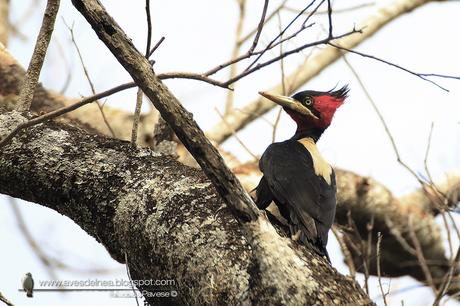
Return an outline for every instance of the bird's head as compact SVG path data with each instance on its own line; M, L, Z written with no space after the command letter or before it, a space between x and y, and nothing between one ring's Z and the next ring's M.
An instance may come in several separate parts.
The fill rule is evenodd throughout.
M261 95L270 100L282 106L283 108L297 124L297 132L312 131L316 131L318 138L331 123L333 116L336 111L343 103L347 96L349 89L347 85L337 90L332 90L323 92L310 90L299 92L290 97L279 95L270 94L265 92L260 92Z

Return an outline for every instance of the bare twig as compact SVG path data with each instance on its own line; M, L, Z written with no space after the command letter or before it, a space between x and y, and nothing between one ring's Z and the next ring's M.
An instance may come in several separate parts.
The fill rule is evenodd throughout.
M77 109L87 104L91 103L100 99L121 91L138 86L133 82L129 83L123 84L108 90L92 96L84 98L78 102L73 104L53 111L43 115L39 116L28 121L20 124L9 133L5 138L0 141L0 149L5 145L15 136L22 130L41 123L45 122Z
M247 52L245 54L241 55L234 59L232 59L217 66L211 69L204 73L203 74L204 76L208 76L212 75L225 68L235 63L251 57L257 55L260 57L262 55L267 51L272 49L281 43L281 41L274 42L279 38L275 38L272 43L268 44L265 48L259 51ZM291 38L299 33L305 29L309 27L303 25L300 30L297 31L295 35L290 35L289 37ZM245 71L248 69L247 67ZM325 0L323 0L324 3Z
M347 216L348 222L348 226L351 228L351 232L354 236L355 241L359 243L359 247L354 243L350 244L356 253L361 256L363 262L361 266L357 267L359 271L362 267L364 270L364 288L366 293L369 294L369 286L368 282L369 276L369 262L370 258L369 245L371 244L365 244L356 225L356 224L351 215L351 211L348 211ZM372 222L367 224L368 236L371 231L370 227L373 227L373 217ZM369 238L368 241L369 242Z
M362 30L352 29L352 30L337 36L330 38L329 37L319 40L315 42L305 44L298 47L285 52L284 53L262 63L257 64L256 66L245 70L237 76L227 81L222 83L223 86L227 85L228 86L236 82L246 76L254 72L275 62L290 55L297 53L303 50L311 47L320 45L329 44L331 40L340 39L347 36L358 33L362 33Z
M54 27L56 16L59 8L60 0L48 0L40 30L37 39L33 54L21 86L18 101L18 111L29 111L33 98L36 86L37 85L41 70Z
M61 58L64 63L64 67L66 75L64 82L59 91L62 94L64 94L70 84L72 79L73 73L72 69L66 54L67 53L64 49L59 39L55 38L55 40L56 46L59 53L60 60Z
M336 225L333 225L331 229L338 242L342 252L344 256L345 261L349 269L350 276L354 279L355 279L356 275L356 269L349 248L348 248L343 236L342 235Z
M264 6L263 8L261 17L258 25L257 28L256 34L255 34L253 42L249 50L248 49L248 53L252 53L255 49L257 46L261 33L265 23L265 19L269 2L269 0L265 0L264 2Z
M143 100L143 94L142 89L138 88L136 99L136 103L135 110L133 116L133 123L131 137L131 143L134 147L137 141L138 129L140 119ZM155 48L151 50L152 25L151 19L150 8L150 0L146 0L146 7L145 5L147 24L147 40L145 53L145 57L148 59L150 56L161 43L164 37L156 44Z
M372 243L373 231L375 219L374 215L372 215L371 221L366 224L367 234L367 243L362 242L363 248L363 261L364 269L365 285L367 289L368 290L369 290L368 283L370 275L370 266L372 254Z
M21 212L18 206L16 199L10 197L10 202L13 213L17 222L18 227L25 239L27 243L33 251L33 252L38 258L38 259L42 264L47 273L51 279L58 279L55 271L53 262L43 250L37 242L31 233L28 228Z
M436 204L440 207L442 207L443 202L440 195L432 184L428 184L420 178L418 174L406 163L402 159L397 146L394 138L384 118L371 95L370 94L358 73L350 63L346 55L342 56L344 61L350 70L357 80L371 105L376 113L389 139L396 157L398 163L406 169L419 183L422 187L428 197L434 201L432 202Z
M424 256L422 247L415 232L413 222L413 216L409 214L408 222L409 234L412 242L416 251L416 255L419 262L419 264L425 276L426 281L427 283L432 289L437 295L438 291L432 277L431 272L426 261L425 256Z
M232 59L237 58L240 50L240 46L241 46L238 42L242 34L243 27L245 19L246 5L246 0L238 0L239 8L239 17L236 28L235 35L235 41L234 46L232 52ZM224 113L224 117L232 111L233 109L234 94L233 91L228 91L227 93ZM237 72L237 63L232 64L234 65L230 65L229 78L233 78Z
M247 153L252 156L254 160L258 160L259 158L258 156L253 153L235 133L234 136L237 141L244 149ZM215 108L215 110L221 119L225 121L225 117L221 114L217 108Z
M348 36L336 42L344 47L351 48L355 47L376 33L387 24L408 12L411 12L429 2L431 0L413 1L392 1L378 9L373 14L356 24L366 26L361 35ZM291 87L290 90L297 90L304 84L320 73L323 69L341 57L342 53L335 48L328 45L297 68L291 75L287 76L287 80ZM274 108L275 104L265 99L259 97L242 108L242 112L234 112L227 120L231 125L233 130L237 131L245 127L257 118ZM221 121L207 132L208 137L217 143L221 143L228 139L231 135L230 130L226 130L226 125ZM281 93L281 85L277 85L268 90L273 93ZM224 64L214 69L217 70Z
M408 171L415 177L422 187L426 186L426 182L422 181L415 171L406 164L402 159L397 146L394 138L386 122L377 105L367 89L358 73L350 63L344 54L343 59L350 70L357 80L371 105L378 117L391 143L392 147L397 159L398 164L399 163Z
M328 33L328 37L331 38L333 37L333 32L332 15L332 11L331 0L327 0L328 4L328 12L327 10L329 27Z
M287 0L282 1L277 8L276 8L265 18L264 23L265 24L266 24L283 9ZM239 42L238 40L238 44L241 45L251 38L258 30L259 28L259 24L258 26L241 38Z
M99 37L120 63L132 77L148 98L159 111L161 115L174 131L177 136L200 165L203 171L210 180L231 211L236 220L244 224L249 221L264 222L261 213L235 176L224 163L222 158L193 119L191 115L159 79L152 69L148 61L133 45L124 32L97 0L72 0L73 5L85 18ZM105 27L99 27L102 22Z
M375 2L368 2L370 3L366 3L349 6L350 7L336 8L334 9L334 13L343 13L353 11L364 8L372 6L376 5L375 4ZM300 11L299 10L285 5L284 10L289 11L294 13L298 13ZM329 14L329 10L323 10L321 11L317 11L316 15L317 14L321 15L322 14ZM306 15L311 13L307 11L303 13Z
M282 90L282 94L287 96L287 92L285 78L284 60L283 57L280 61L281 78ZM272 143L275 142L276 137L276 133L281 116L282 110L282 108L280 107L275 118L275 120L273 124L272 135ZM282 27L280 14L277 14L278 18L279 30L281 32ZM283 54L283 45L281 42L279 45L279 55Z
M146 2L145 6L147 23L147 41L145 55L148 58L150 54L151 43L152 33L152 26L150 10L150 0L146 0L145 2Z
M227 89L231 89L228 84L225 83L227 82L221 82L214 79L208 77L204 74L200 74L187 72L168 72L166 73L161 73L157 75L159 79L163 80L170 79L174 79L178 78L183 79L189 79L201 81L208 83L215 86L221 87Z
M96 90L93 82L92 81L87 68L84 61L83 56L77 43L75 37L73 29L73 25L69 26L64 20L64 23L68 29L71 35L71 39L75 48L84 72L85 77L87 80L91 90L92 94L94 95L96 94ZM96 103L100 112L104 122L113 138L114 137L116 137L115 133L107 119L103 110L103 106L101 105L100 101L96 101Z
M425 151L424 164L425 171L430 181L430 183L434 185L434 182L432 178L431 173L428 166L428 159L431 146L432 137L434 126L434 122L432 122L430 128L429 134L428 137L427 146Z
M382 236L380 232L378 232L378 237L376 249L377 255L377 272L379 285L382 296L384 303L385 306L389 305L388 304L386 299L387 293L384 291L381 278L382 278L381 272L380 259L381 246Z
M286 27L271 41L267 45L258 55L253 61L244 71L245 72L251 69L258 61L263 55L265 52L269 50L280 37L284 35L284 34L300 16L309 8L314 4L316 0L312 0L301 12L298 13L296 17L292 19ZM316 10L315 10L305 19L307 20L313 15ZM325 0L324 0L320 2L320 4L316 7L318 8ZM304 23L305 24L306 20Z
M151 56L158 48L163 42L165 39L164 35L163 37L160 38L160 39L151 50L148 55L148 58L152 57Z
M340 45L329 42L328 44L338 49L362 56L363 57L372 59L386 64L393 67L397 68L422 79L430 83L447 92L449 92L449 90L442 86L432 80L431 80L426 77L435 77L451 79L460 80L460 76L452 76L440 74L427 73L423 73L415 72L406 68L388 61L372 55L367 54L354 50L340 46Z

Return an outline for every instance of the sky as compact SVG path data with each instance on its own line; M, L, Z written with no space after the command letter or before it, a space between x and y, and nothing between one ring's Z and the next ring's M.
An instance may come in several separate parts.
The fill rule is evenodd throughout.
M433 177L442 180L447 172L460 171L460 80L434 79L447 88L447 92L406 72L375 61L350 54L346 57L359 75L383 116L396 144L402 160L422 176L426 176L424 160L431 125L433 124L431 147L427 164ZM303 89L326 90L349 83L351 90L346 103L338 111L331 126L320 140L319 147L326 159L335 166L377 179L397 195L403 195L418 188L418 182L397 163L395 154L388 136L355 77L343 60L339 60L305 85ZM164 35L166 39L154 55L156 72L182 71L203 72L228 59L231 53L237 19L237 1L183 1L152 1L153 43ZM454 30L460 28L459 12L460 2L455 0L429 4L391 23L356 49L377 56L417 72L460 75L460 43ZM72 97L91 94L70 39L70 34L64 23L73 26L76 39L97 90L101 91L130 80L129 76L116 61L69 2L62 2L54 33L40 81L49 89L62 90L70 68L73 75L64 95ZM41 247L53 257L60 258L72 267L104 269L107 273L78 273L71 271L56 271L59 280L116 279L127 279L125 268L111 259L105 249L68 218L36 204L21 202L19 206L27 225ZM48 280L49 276L20 233L8 197L0 196L0 243L5 246L0 256L0 287L3 294L18 305L48 305L58 303L62 305L80 305L84 303L110 303L114 305L133 305L133 299L113 299L106 293L37 293L35 299L27 299L19 289L21 277L27 272L31 272L36 280ZM220 120L215 108L223 111L226 93L224 89L191 80L170 80L165 83L187 108L205 132ZM132 1L128 7L124 1L102 1L110 13L126 32L140 50L144 50L146 35L144 1ZM280 82L280 65L273 65L244 79L235 86L235 104L237 109L256 98L258 91L266 90ZM392 305L429 305L433 297L432 292L407 277L400 279L384 280L384 285L400 293L391 295L389 299ZM41 2L40 9L17 28L29 39L13 37L8 46L11 53L26 67L31 55L44 7ZM258 120L237 134L254 153L260 155L271 141L271 127L265 120ZM334 30L337 35L348 30L377 8L371 6L351 13L334 15ZM107 99L107 105L134 110L135 90L129 90ZM261 2L248 0L245 33L256 25L260 16ZM328 247L334 267L344 274L348 273L335 239L331 237ZM11 20L14 25L27 11L33 0L11 1ZM292 137L295 127L288 117L282 114L276 141ZM252 157L232 138L224 144L224 148L234 153L243 161ZM286 74L293 70L309 54L307 50L285 60ZM311 30L284 47L289 49L298 46L302 41L315 39L324 33L319 30ZM274 22L262 32L260 44L268 43L275 35L279 25ZM371 282L371 296L378 304L383 305L375 278ZM350 2L343 0L336 0L333 8L347 7ZM293 17L293 13L284 12L280 21L285 24ZM273 123L278 108L263 116ZM324 17L313 20L318 25L326 25ZM224 80L227 73L221 73L217 77ZM390 1L379 1L378 5L383 6ZM270 1L270 9L279 1ZM446 305L460 305L450 300Z

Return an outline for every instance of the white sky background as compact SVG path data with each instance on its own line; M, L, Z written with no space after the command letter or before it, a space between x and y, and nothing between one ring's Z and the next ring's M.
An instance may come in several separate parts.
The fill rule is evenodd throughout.
M429 162L429 167L435 178L442 178L445 173L460 169L460 80L433 79L449 89L449 94L412 75L380 63L354 55L347 57L361 77L381 111L394 137L403 159L418 173L424 174L424 159L430 125L435 122ZM319 145L324 155L333 165L375 178L399 195L409 192L418 187L414 178L397 163L390 143L376 115L347 66L340 60L325 70L303 88L326 90L338 85L350 84L351 92L347 102L338 112L332 125L322 138ZM235 1L152 1L153 45L163 35L166 39L154 55L156 72L179 71L203 72L228 59L232 49L238 9ZM446 1L427 5L393 22L357 48L361 51L380 57L418 72L460 75L460 45L458 37L460 5L459 1ZM96 89L102 91L131 79L68 1L62 1L56 29L41 79L46 88L61 90L70 64L73 78L65 94L69 96L90 95L90 90L62 19L69 24L74 23L74 31ZM104 279L127 278L124 267L111 260L105 249L70 220L53 211L37 205L20 205L27 223L40 245L51 255L62 259L70 265L83 268L97 267L111 269L115 273L99 275L56 271L60 279ZM106 293L77 293L63 294L37 293L34 299L26 299L23 293L17 292L23 273L31 271L36 281L50 278L20 234L6 197L0 197L0 242L3 246L0 258L0 290L17 305L71 305L111 303L111 305L136 305L132 299L110 299ZM223 110L226 90L192 80L169 80L165 82L187 108L194 113L194 117L204 130L211 128L220 119L213 108ZM138 48L144 52L146 34L144 1L102 1L109 12L124 29ZM280 82L279 64L275 64L240 81L235 89L235 104L239 108L258 96L258 91L267 89ZM23 41L13 37L9 45L10 51L26 68L40 24L45 3L41 3L41 12L36 12L19 30L30 39ZM261 154L271 140L271 127L260 119L238 134L255 154ZM430 305L432 298L431 290L421 287L388 297L391 304L418 305ZM376 8L372 7L347 14L334 15L334 33L339 34L347 31ZM130 90L109 98L108 105L134 110L135 90ZM244 34L256 25L260 16L262 1L249 0ZM295 126L283 113L276 140L283 140L292 136ZM13 23L24 14L32 1L22 0L11 2L11 19ZM346 273L336 241L332 236L328 248L335 265L342 273ZM223 146L233 152L242 160L251 158L233 139ZM291 48L318 37L318 30L307 30L300 40L287 44L284 48ZM286 60L287 74L304 60L307 50ZM392 291L419 284L409 278L391 280ZM275 22L262 33L260 44L268 43L276 34L278 26ZM371 297L381 304L376 280L371 282ZM350 6L350 1L334 1L334 8ZM282 19L284 24L296 15L285 12ZM275 116L276 111L264 116L271 122ZM327 27L325 16L314 21L323 23ZM274 8L279 1L270 1L270 8ZM300 6L307 1L289 1ZM217 76L223 80L227 73L222 73ZM68 65L61 59L64 52ZM389 1L378 1L381 6ZM447 305L460 305L451 301Z

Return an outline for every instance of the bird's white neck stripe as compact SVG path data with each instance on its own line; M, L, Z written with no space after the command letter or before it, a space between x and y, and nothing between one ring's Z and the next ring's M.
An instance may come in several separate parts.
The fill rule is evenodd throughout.
M332 168L321 155L313 139L309 137L308 137L297 140L300 143L307 149L312 157L314 170L316 175L322 176L329 185L331 184L331 180Z

